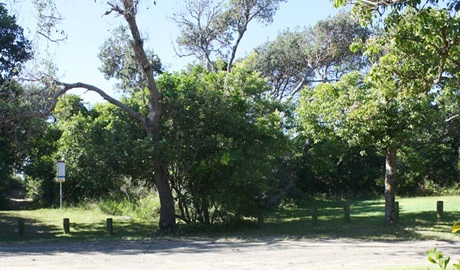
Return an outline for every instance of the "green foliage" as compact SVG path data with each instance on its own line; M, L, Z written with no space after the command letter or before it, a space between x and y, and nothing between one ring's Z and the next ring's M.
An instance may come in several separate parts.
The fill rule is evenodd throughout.
M76 202L87 199L96 199L104 196L112 191L119 191L127 179L131 179L135 185L149 181L152 171L150 164L151 145L144 129L136 122L116 107L108 103L97 105L89 111L83 106L76 104L72 105L71 101L81 103L80 99L75 99L71 96L66 96L67 101L62 103L63 107L66 103L73 108L81 108L68 118L60 119L60 114L56 114L58 126L64 131L60 140L59 155L66 160L66 196L69 201ZM66 109L67 113L73 110Z
M17 23L15 16L9 15L4 3L0 3L0 46L1 50L0 59L0 85L2 85L0 89L0 103L3 98L4 87L3 86L6 80L19 73L22 64L31 57L31 46L29 41L24 37L23 30Z
M447 266L450 260L450 257L443 257L443 255L441 251L438 251L435 247L434 249L427 251L427 253L428 259L431 263L436 264L442 269L447 269Z
M135 92L142 91L146 86L145 78L138 66L134 54L131 44L129 30L126 26L120 26L112 31L113 36L107 39L102 46L98 56L102 63L100 70L104 75L106 79L115 79L119 81L114 86L119 90L125 92ZM147 53L155 75L161 74L163 69L159 57L149 50Z
M119 199L113 198L100 199L97 204L101 210L105 213L110 215L123 216L142 220L149 221L157 220L159 215L160 204L158 195L153 191L148 194L142 197L133 198L129 201L128 198Z
M24 37L23 30L17 23L15 16L9 15L4 3L0 3L0 46L1 50L0 57L0 117L7 117L14 114L14 112L21 110L25 107L25 102L21 101L18 97L23 90L13 78L20 72L22 66L31 56L31 46L29 41ZM0 200L2 199L8 183L12 178L14 172L20 170L21 164L24 158L25 148L21 146L27 139L20 135L28 133L28 125L31 123L26 121L6 124L0 124Z
M280 106L265 99L261 95L266 89L266 83L255 73L251 73L242 66L236 66L231 74L225 72L209 73L197 67L189 74L183 73L163 76L158 83L166 92L166 117L163 150L167 158L172 186L178 197L180 216L186 222L212 223L219 220L227 220L235 216L256 215L264 205L267 198L277 193L280 179L276 177L281 161L288 157L287 139L283 133Z
M57 141L58 141L62 133L55 124L45 124L44 129L40 135L42 136L33 137L34 139L31 143L23 170L25 175L25 179L27 196L32 199L37 206L46 207L58 205L58 198L59 198L57 186L55 182L55 172L56 154L58 147Z
M430 262L439 266L439 268L444 269L448 269L448 265L450 261L450 257L444 257L441 251L440 251L435 248L426 252L428 259ZM453 267L458 270L459 268L460 270L460 263L456 263L458 264L453 264Z
M341 198L371 198L379 194L383 185L375 180L384 177L384 158L375 147L369 147L363 150L359 147L350 147L341 140L331 138L314 144L306 151L304 151L298 171L297 187L301 189L305 194L313 197L318 195L330 198L338 197Z

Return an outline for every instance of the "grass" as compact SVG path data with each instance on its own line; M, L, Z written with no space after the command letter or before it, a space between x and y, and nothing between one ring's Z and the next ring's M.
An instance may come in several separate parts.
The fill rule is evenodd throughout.
M65 208L61 210L57 209L23 210L19 211L0 211L0 242L24 242L45 241L96 240L111 239L109 240L124 239L140 239L152 237L156 224L151 223L120 216L111 216L105 214L97 208L86 209L84 208ZM112 218L114 226L114 235L109 236L106 230L106 218ZM18 219L23 219L25 222L25 233L19 236L18 224ZM70 224L70 233L64 233L63 226L63 218L69 218Z
M272 237L291 239L312 238L343 238L363 240L439 240L454 241L458 240L458 236L451 233L451 228L454 222L460 220L460 196L446 196L442 197L404 198L398 198L400 206L400 220L393 226L386 226L384 220L384 200L358 201L315 201L307 202L300 206L288 205L265 212L265 223L262 229L258 227L256 219L249 219L237 224L215 226L209 227L180 225L180 232L177 237L257 239ZM86 208L46 209L14 211L0 211L0 242L63 241L120 240L141 240L162 237L155 233L156 221L145 221L118 216L106 215L96 207ZM110 236L105 231L105 220L112 217L114 226L114 235ZM444 201L444 215L442 219L438 219L436 215L436 201ZM347 204L351 207L351 221L345 223L343 213L343 207ZM19 218L24 219L26 224L24 235L19 236L17 223ZM63 228L63 218L70 218L70 234L64 234ZM314 224L311 217L313 208L318 208L318 222Z

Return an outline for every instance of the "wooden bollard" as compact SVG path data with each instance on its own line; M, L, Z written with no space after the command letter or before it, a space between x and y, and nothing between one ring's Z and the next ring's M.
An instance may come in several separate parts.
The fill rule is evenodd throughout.
M107 218L106 223L106 228L107 234L111 236L112 234L113 236L113 219L111 218Z
M18 234L21 236L25 234L25 223L24 219L20 218L18 218Z
M64 234L66 234L70 233L70 223L69 218L64 218L63 221Z
M438 219L442 219L443 217L443 201L437 201L437 217Z
M398 219L399 219L399 202L396 201L394 204L395 210L394 208L395 218Z
M350 222L351 218L350 217L350 204L349 206L348 204L344 206L344 221L346 222Z
M258 228L261 229L263 228L265 224L264 220L264 216L263 213L259 213L258 216L257 220L258 222Z
M318 222L318 210L315 206L313 209L312 207L312 221L313 225L316 225Z

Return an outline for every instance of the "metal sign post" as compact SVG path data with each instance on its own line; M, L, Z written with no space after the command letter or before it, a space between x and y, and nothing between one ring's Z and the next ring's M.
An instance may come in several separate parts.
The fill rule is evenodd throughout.
M56 181L59 182L60 186L60 208L62 211L62 183L65 182L65 162L62 160L58 160L56 163L56 169L57 167L56 174Z

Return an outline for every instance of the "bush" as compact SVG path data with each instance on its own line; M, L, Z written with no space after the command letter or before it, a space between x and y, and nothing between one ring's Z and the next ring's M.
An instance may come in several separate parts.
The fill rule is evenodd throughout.
M98 204L101 210L107 214L121 216L125 216L138 219L149 220L153 220L157 218L159 214L160 204L158 195L154 192L149 192L148 194L142 197L131 200L127 198L119 199L114 198L104 199L100 200Z
M27 198L32 199L35 206L40 207L48 207L55 206L59 204L59 187L57 183L52 179L42 179L34 177L26 177L26 194Z

